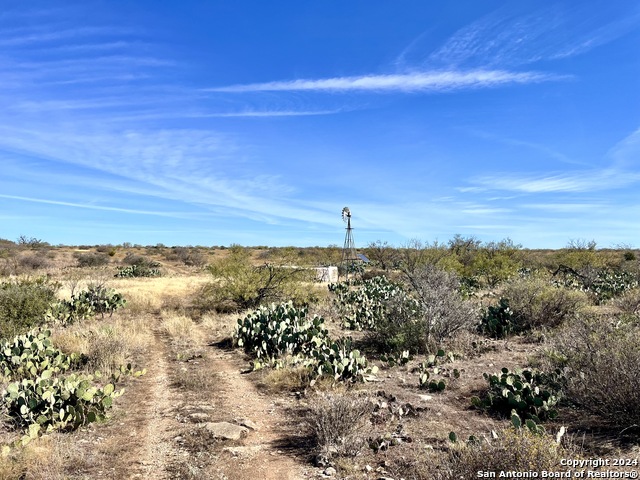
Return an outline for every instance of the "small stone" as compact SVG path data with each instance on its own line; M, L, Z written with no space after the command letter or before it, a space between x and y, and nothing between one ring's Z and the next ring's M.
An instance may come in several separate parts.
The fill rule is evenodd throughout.
M258 431L259 429L258 425L256 423L249 419L243 419L238 422L238 424L247 428L251 430Z
M211 422L204 424L204 428L213 434L214 438L217 438L229 440L239 440L248 434L247 428L227 422Z
M333 476L337 474L337 470L333 467L329 467L324 470L324 474L328 476Z
M209 414L202 412L194 412L196 413L191 413L189 416L192 420L201 421L209 419Z

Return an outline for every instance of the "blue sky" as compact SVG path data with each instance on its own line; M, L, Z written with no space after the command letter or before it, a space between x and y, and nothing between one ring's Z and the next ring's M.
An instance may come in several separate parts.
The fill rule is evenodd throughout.
M528 248L561 248L572 239L595 239L599 246L640 245L640 5L627 1L388 1L286 0L276 1L137 1L29 2L0 0L0 238L36 237L54 244L130 243L180 245L326 245L343 243L342 207L351 207L357 247L379 239L399 246L412 239L445 241L457 233L489 241L508 237Z

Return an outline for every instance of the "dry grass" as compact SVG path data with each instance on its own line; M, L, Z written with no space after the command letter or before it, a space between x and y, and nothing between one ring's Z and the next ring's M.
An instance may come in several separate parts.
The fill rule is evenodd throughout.
M481 441L477 444L469 443L456 444L455 448L451 448L448 459L450 470L444 474L444 478L456 479L461 478L475 478L476 472L481 471L488 471L498 473L505 471L517 471L521 472L534 471L557 471L561 469L560 460L564 458L575 458L575 454L567 451L550 435L533 434L527 429L514 430L508 429L499 433L495 439Z
M218 378L216 374L206 370L198 365L189 364L188 366L183 366L180 370L180 372L176 372L173 376L172 386L181 389L186 390L199 395L206 396L210 396L212 392L218 384Z
M148 318L142 317L130 317L116 314L111 318L77 323L67 328L54 331L52 337L54 345L66 352L76 352L86 355L88 359L86 369L90 372L98 370L107 375L113 373L120 365L136 361L148 346L151 339L151 334L148 328Z
M237 319L242 317L243 314L225 314L212 312L208 312L201 317L198 323L208 336L218 341L232 336L236 325L237 325Z
M259 384L260 387L272 393L297 391L301 391L307 388L313 378L312 373L308 368L299 365L297 366L292 366L275 369L267 369Z
M0 456L0 480L14 480L18 479L33 480L57 480L63 478L69 478L69 469L83 468L85 454L78 446L74 446L71 438L63 434L52 434L40 438L30 443L24 448L12 450L7 456Z
M160 327L163 333L170 337L171 347L176 354L178 359L181 360L194 357L202 354L204 350L205 340L202 330L198 326L191 317L170 311L161 311L161 315Z
M211 278L205 274L197 274L186 277L133 278L114 279L111 285L127 299L127 309L133 314L159 312L164 309L181 310L189 306L193 292L197 291Z

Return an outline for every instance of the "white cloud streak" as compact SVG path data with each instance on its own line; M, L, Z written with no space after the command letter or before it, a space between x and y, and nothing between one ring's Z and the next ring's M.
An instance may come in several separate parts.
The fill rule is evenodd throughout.
M502 190L526 193L556 193L565 192L569 193L597 191L622 188L632 185L640 180L640 173L628 172L622 172L615 169L600 170L543 176L527 175L497 174L478 178L472 181L489 190Z
M45 204L56 205L95 210L110 211L122 213L171 217L183 218L186 214L167 212L132 209L125 208L104 206L91 204L83 204L72 202L61 201L44 199L29 197L10 195L0 194L0 198Z
M539 72L511 72L503 70L480 70L456 71L451 70L409 73L405 74L373 75L328 78L322 79L304 79L228 86L207 89L207 91L240 93L249 92L272 91L309 91L342 92L352 91L369 92L439 92L464 89L484 88L510 84L527 84L561 79L565 77Z
M129 31L105 27L84 27L78 28L44 32L40 30L31 32L26 32L20 35L13 36L8 36L5 30L5 37L0 39L0 46L21 46L42 43L47 44L54 41L74 39L80 37L88 37L96 35L112 35L115 33L130 33Z
M283 110L263 111L255 110L251 111L210 113L192 113L178 114L174 116L188 118L222 118L245 117L255 117L259 118L270 117L308 116L337 114L345 110L343 109L335 109L331 110L306 110L297 111L293 110Z
M544 60L554 60L576 56L613 41L638 27L640 16L637 12L618 13L617 17L600 13L594 7L559 3L554 5L543 5L535 11L527 14L518 14L517 9L510 5L506 5L455 32L442 46L428 56L424 64L429 65L444 65L457 67L479 65L487 66L496 65L522 65ZM421 42L417 41L412 48L416 54L420 55ZM412 52L403 52L403 58L410 56Z

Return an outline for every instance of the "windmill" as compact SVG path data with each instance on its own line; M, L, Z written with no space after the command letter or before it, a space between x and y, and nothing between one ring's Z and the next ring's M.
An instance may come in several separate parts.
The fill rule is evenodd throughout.
M342 254L341 268L346 274L347 281L348 280L350 271L354 272L354 265L359 259L356 254L351 225L351 213L349 207L344 207L342 210L342 219L347 224L344 244Z

